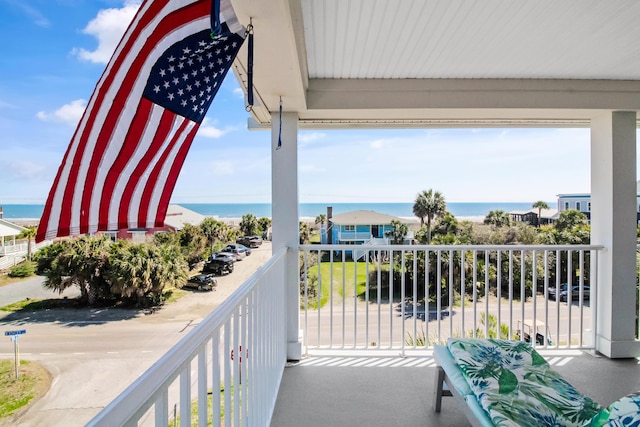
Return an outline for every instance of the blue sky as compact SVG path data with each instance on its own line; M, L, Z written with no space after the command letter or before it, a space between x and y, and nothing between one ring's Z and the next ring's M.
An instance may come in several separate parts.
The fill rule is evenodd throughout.
M453 202L529 201L542 200L555 203L557 193L589 192L589 129L424 129L406 130L301 131L299 135L299 197L301 202L412 202L418 192L431 188L442 192L447 200ZM84 108L116 44L139 3L119 0L0 0L0 36L4 42L0 63L0 204L44 203L58 168ZM173 194L172 202L231 203L270 202L270 131L247 131L243 96L231 71L216 98L190 151Z

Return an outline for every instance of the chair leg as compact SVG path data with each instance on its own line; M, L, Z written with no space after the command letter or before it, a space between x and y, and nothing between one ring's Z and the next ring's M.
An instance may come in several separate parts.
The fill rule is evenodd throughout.
M444 378L445 374L443 368L437 365L436 371L435 384L434 397L433 408L434 412L441 412L441 404L443 393L444 382Z

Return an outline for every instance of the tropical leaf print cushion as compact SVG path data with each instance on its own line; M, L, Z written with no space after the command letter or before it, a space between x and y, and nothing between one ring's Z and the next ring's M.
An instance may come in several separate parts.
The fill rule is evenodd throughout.
M640 427L640 392L623 397L609 406L609 417L604 425L608 427Z
M597 425L608 415L607 411L589 398L582 395L571 385L552 369L544 359L528 344L523 342L487 339L473 339L449 339L448 344L449 351L464 375L481 406L486 410L495 426L576 426Z

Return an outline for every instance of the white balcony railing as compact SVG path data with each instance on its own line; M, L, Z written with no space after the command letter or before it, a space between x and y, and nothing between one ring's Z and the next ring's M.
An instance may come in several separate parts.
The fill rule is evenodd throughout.
M20 244L0 246L0 256L7 255L26 253L28 249L28 244L26 243L20 243Z
M286 249L282 249L192 331L86 425L91 426L131 426L146 425L167 426L171 420L174 426L269 425L286 360L286 314L282 309L285 293L285 258ZM175 412L180 420L172 420ZM192 422L192 413L199 418Z
M366 261L352 262L353 245L306 245L302 247L305 271L301 284L302 324L307 352L319 349L397 349L401 351L426 349L453 336L501 337L511 339L526 339L527 335L538 340L534 345L551 348L594 348L597 285L595 272L596 259L601 246L586 245L552 246L358 246L358 254L366 253ZM555 290L564 286L574 290L573 297L557 296Z

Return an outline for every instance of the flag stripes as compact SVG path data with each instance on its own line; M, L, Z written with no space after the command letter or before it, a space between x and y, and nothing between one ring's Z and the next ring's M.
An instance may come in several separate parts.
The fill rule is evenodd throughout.
M181 168L200 124L147 99L143 95L152 69L160 57L170 48L186 38L209 28L210 20L210 0L145 0L129 27L96 87L62 162L47 201L38 231L37 241L58 236L92 233L99 230L113 230L121 228L149 228L162 225L171 196ZM237 22L228 2L223 3L223 17L232 32L243 34L243 27Z

